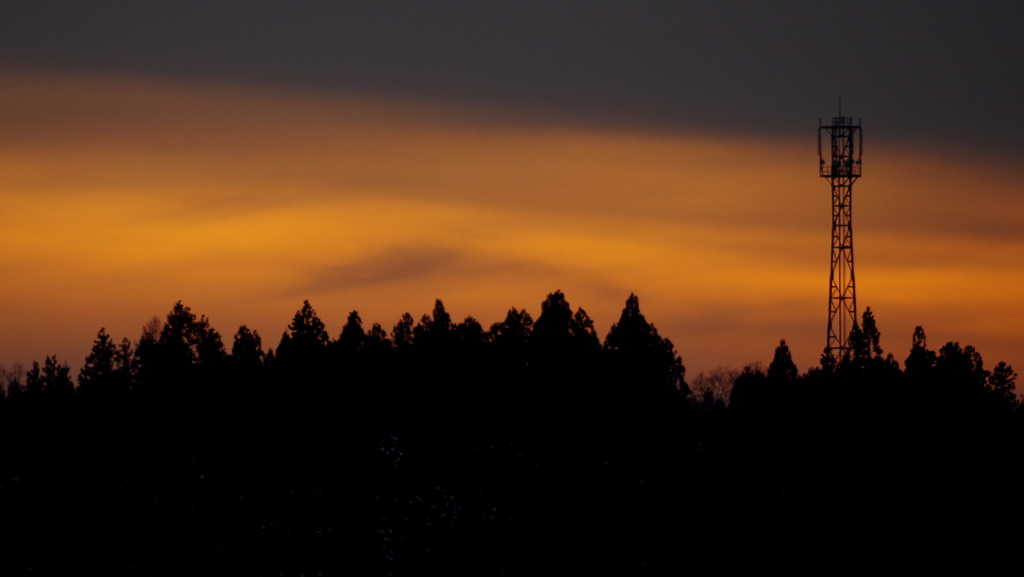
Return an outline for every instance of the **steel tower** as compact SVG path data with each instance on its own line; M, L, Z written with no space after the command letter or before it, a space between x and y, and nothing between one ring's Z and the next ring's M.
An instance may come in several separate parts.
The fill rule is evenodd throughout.
M832 118L830 125L823 125L819 118L818 144L820 176L830 182L832 194L832 237L827 349L837 361L842 361L850 347L848 341L848 334L857 323L857 311L855 286L852 217L852 185L861 176L862 136L860 121L855 125L850 117L837 116ZM832 149L822 153L822 133L827 134Z

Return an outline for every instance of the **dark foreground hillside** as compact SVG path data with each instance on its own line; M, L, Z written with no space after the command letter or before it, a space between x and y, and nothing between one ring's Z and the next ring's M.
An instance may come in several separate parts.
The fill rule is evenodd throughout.
M210 325L181 305L122 355L102 331L75 390L55 360L37 368L0 403L0 564L3 574L80 573L90 568L114 575L177 575L204 572L239 575L392 574L660 574L727 575L777 571L792 574L913 573L963 564L977 575L1015 558L1024 533L1019 487L1023 432L1012 393L1015 376L1007 366L985 371L978 353L951 343L934 353L917 337L903 369L868 336L850 358L798 376L783 343L766 373L748 369L736 379L731 402L689 394L676 350L642 316L634 296L602 344L583 310L572 312L561 293L551 294L537 319L512 308L505 321L486 330L471 319L453 324L441 304L417 323L405 316L388 335L376 326L365 332L355 312L334 341L306 303L273 353L265 355L258 335L240 329L228 354Z

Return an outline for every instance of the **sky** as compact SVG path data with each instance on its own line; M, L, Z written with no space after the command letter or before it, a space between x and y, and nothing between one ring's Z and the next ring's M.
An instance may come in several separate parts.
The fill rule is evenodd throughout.
M999 359L1024 368L1024 189L1016 176L1024 155L1022 8L1003 2L534 2L179 2L163 5L118 0L107 2L0 2L0 267L0 364L29 363L55 354L78 370L99 328L134 341L150 317L164 317L178 299L209 319L228 344L240 324L255 328L272 347L304 299L309 299L336 338L350 310L389 329L405 311L419 318L439 297L457 320L471 314L488 327L513 306L538 315L544 296L557 289L590 314L603 338L631 292L662 335L673 340L691 379L700 371L770 361L779 339L786 339L802 372L816 363L826 339L831 201L828 183L817 175L817 121L842 113L860 120L864 130L864 175L854 186L853 214L858 305L874 310L885 350L904 360L916 325L924 326L933 350L949 340L976 346L990 369Z

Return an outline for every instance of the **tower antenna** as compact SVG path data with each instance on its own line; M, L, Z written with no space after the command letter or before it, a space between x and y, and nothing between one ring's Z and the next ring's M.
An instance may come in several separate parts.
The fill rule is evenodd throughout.
M819 118L818 146L819 156L819 175L829 181L832 194L832 235L829 306L827 340L826 348L833 357L841 362L849 353L851 346L848 340L849 333L857 324L857 309L855 283L852 220L852 185L861 176L862 160L862 133L860 123L854 124L851 117L841 116L841 95L839 105L840 115L832 118L830 125L823 125ZM827 135L831 145L830 150L822 152L822 134Z

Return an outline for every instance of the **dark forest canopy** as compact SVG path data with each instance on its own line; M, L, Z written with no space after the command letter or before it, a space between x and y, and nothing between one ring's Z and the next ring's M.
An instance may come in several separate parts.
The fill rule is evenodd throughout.
M851 350L840 359L823 352L820 365L800 374L783 339L767 368L722 369L687 380L681 356L641 312L638 297L632 295L602 341L586 312L557 291L547 296L537 317L512 307L501 321L485 328L474 317L454 321L440 300L418 320L406 312L389 330L351 311L342 327L329 330L306 300L274 348L244 325L226 342L206 318L178 301L164 319L151 320L134 343L99 331L75 385L69 367L51 356L24 373L6 371L0 414L0 541L8 546L0 564L5 574L99 569L108 574L182 574L213 564L237 574L422 573L423 568L479 574L594 573L612 568L633 573L734 574L786 567L787 573L821 574L811 551L841 565L829 573L855 572L894 556L921 570L940 566L948 549L997 560L1024 537L1013 469L1024 453L1024 435L1012 368L1001 362L988 370L977 350L952 341L933 351L919 326L903 363L880 347L880 329L869 308L850 336Z
M628 365L638 372L634 377L658 382L666 390L688 395L683 364L670 340L661 337L640 311L638 298L631 294L618 322L611 327L603 346L587 313L580 307L573 311L561 291L555 291L543 302L536 323L528 312L511 307L504 320L485 329L472 316L455 323L440 300L417 323L408 312L388 332L376 322L367 331L357 311L352 311L335 339L330 334L308 299L296 313L275 347L264 349L262 337L244 325L234 334L230 352L205 316L198 317L179 300L163 321L152 319L134 344L126 338L118 344L101 328L78 376L78 394L87 397L131 390L147 395L173 384L216 377L227 378L242 372L249 379L264 373L289 380L291 372L317 379L330 378L347 365L360 366L372 360L398 362L431 360L451 364L463 361L480 363L492 358L540 370L564 370L567 366L606 361L621 371ZM34 362L26 383L18 370L4 371L3 390L11 396L50 387L50 381L64 379L70 385L68 366L49 356L43 369Z
M275 347L266 348L260 335L243 325L235 332L229 349L205 316L197 316L179 300L163 320L152 318L134 343L125 337L118 343L101 327L74 385L68 365L51 356L29 370L0 368L0 399L39 392L88 397L135 391L148 395L182 381L282 379L298 376L320 379L342 378L346 364L364 370L368 363L443 362L452 365L481 366L493 363L538 371L568 371L572 365L593 379L597 373L661 384L662 391L675 391L682 399L690 394L682 360L669 339L662 338L640 311L638 297L630 294L620 317L602 341L584 309L572 310L563 293L557 290L546 297L536 322L526 310L510 308L504 320L485 328L471 316L455 323L439 298L431 312L416 320L407 312L388 330L376 322L366 329L357 311L353 311L334 339L308 299L297 311ZM740 382L740 397L749 379L788 383L832 377L865 377L913 382L954 380L968 384L1009 406L1016 406L1015 373L1004 361L986 371L979 351L950 341L937 351L928 350L923 327L916 328L903 369L893 354L881 351L879 330L870 307L850 333L850 349L841 360L824 351L819 365L801 376L783 339L765 373L754 364L739 372L721 368L711 374L696 376L701 395L727 404L735 382Z

